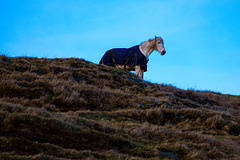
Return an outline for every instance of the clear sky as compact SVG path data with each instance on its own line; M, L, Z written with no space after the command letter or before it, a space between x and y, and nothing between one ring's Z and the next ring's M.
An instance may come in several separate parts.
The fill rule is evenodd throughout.
M144 74L144 79L152 82L168 84L184 89L207 90L229 94L240 95L240 0L0 0L0 53L9 56L26 56L42 58L65 58L69 57L82 58L95 63L98 63L105 51L112 48L127 48L139 44L155 36L161 36L164 40L167 53L162 57L156 50L149 56L148 71Z

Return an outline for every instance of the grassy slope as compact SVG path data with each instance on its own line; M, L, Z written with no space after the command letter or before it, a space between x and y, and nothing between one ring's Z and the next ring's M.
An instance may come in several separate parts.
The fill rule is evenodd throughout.
M170 85L154 84L137 79L133 74L114 68L97 65L81 59L42 59L22 57L12 58L0 55L0 159L89 159L197 159L240 159L240 96L223 95L218 93L178 89Z

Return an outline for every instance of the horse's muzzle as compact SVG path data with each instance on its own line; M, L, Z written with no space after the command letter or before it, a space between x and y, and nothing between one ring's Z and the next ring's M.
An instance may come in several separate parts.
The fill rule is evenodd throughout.
M166 50L163 50L161 53L161 55L164 55L166 52Z

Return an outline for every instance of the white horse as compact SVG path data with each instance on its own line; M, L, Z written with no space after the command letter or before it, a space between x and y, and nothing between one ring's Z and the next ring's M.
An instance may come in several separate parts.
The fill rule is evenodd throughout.
M117 67L117 68L126 69L130 71L135 70L135 74L140 78L143 79L143 75L144 71L147 71L147 65L148 59L150 55L154 50L158 51L163 56L166 52L164 45L163 39L160 37L156 37L155 35L155 38L151 39L136 46L129 48L117 48L109 50L105 53L100 62L100 64Z

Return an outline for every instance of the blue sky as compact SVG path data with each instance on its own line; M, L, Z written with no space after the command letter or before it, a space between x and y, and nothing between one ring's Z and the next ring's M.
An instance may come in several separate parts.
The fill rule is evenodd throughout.
M130 0L101 0L43 0L39 1L29 0L1 0L0 5L0 52L9 56L26 56L44 58L63 58L70 57L83 58L94 63L98 63L105 51L112 48L129 47L139 44L144 41L155 36L161 36L164 40L167 53L163 57L155 50L149 57L148 69L143 78L151 82L170 84L183 89L208 90L229 94L240 95L240 7L240 0Z

